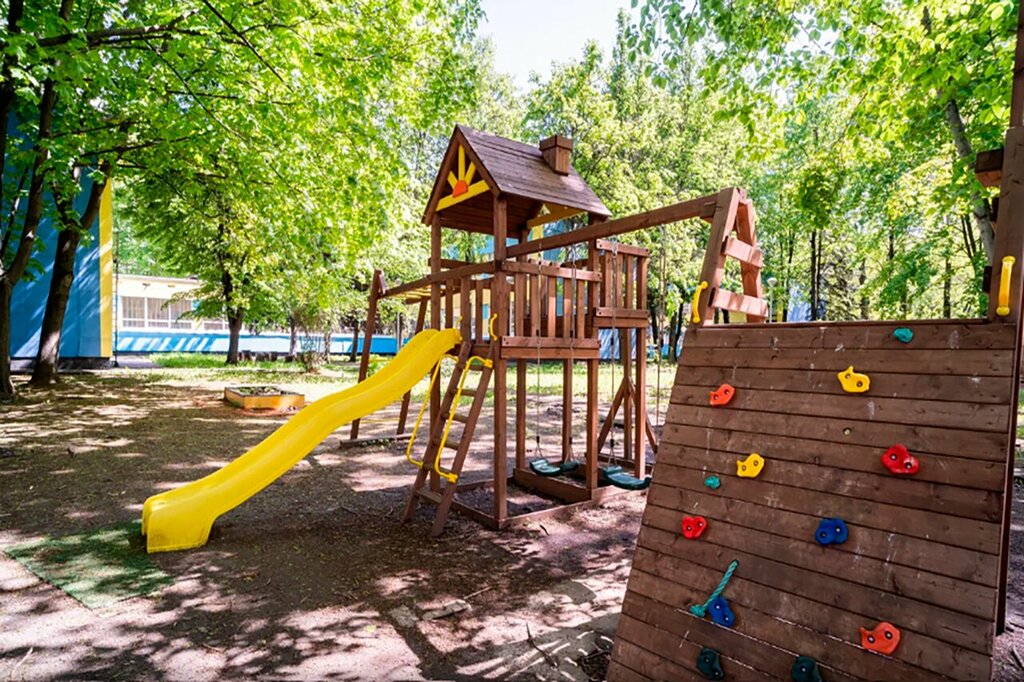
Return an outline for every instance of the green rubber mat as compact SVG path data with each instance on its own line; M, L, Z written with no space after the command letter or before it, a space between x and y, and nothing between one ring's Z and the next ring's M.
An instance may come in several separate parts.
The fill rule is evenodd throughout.
M171 583L171 578L154 564L147 555L139 521L100 528L93 531L42 540L8 547L3 551L45 581L59 588L89 608L101 608L126 599L147 594Z

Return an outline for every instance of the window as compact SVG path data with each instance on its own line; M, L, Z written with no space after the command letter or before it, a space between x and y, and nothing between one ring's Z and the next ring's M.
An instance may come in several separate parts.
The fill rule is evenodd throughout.
M168 307L169 299L146 298L146 316L148 328L170 328L171 324L171 318L170 311Z
M192 320L187 315L193 310L193 302L189 300L175 300L168 303L166 306L170 315L171 324L171 328L178 329L192 329Z
M122 325L126 327L142 328L146 326L145 313L145 299L141 297L132 297L122 296L120 300L121 304L120 316Z

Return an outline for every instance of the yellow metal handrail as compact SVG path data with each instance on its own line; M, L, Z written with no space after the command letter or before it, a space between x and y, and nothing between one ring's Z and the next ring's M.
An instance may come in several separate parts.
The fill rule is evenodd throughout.
M436 363L426 395L420 409L408 443L405 455L408 461L421 469L424 463L422 460L415 460L411 455L411 451L414 444L417 432L420 426L425 412L429 403L433 388L435 384L440 371L442 361L445 359L458 359L448 353Z
M493 361L479 356L472 356L467 361L460 380L456 395L453 399L444 430L434 462L434 468L435 472L452 484L457 481L458 475L453 472L441 470L440 465L442 452L448 437L454 417L455 412L458 407L469 370L474 361L481 363L482 367L491 368L493 365Z

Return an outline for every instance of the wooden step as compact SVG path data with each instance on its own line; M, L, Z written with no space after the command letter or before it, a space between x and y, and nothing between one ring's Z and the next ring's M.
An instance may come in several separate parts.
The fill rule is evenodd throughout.
M474 397L478 394L478 389L474 388L463 388L462 392L462 396L467 397Z
M457 451L461 444L461 440L450 437L445 441L444 447L453 450Z
M452 415L452 421L464 424L468 424L469 420L469 416L465 414L461 414L456 412L456 413Z
M436 505L440 504L442 497L440 493L434 492L426 488L421 488L415 492L419 497L426 501Z

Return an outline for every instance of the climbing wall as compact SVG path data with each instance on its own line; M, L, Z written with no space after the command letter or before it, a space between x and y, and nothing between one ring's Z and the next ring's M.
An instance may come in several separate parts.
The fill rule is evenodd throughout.
M700 328L687 334L619 624L609 679L816 680L873 680L989 680L999 584L1004 488L1015 406L1014 325L978 321L753 325Z

